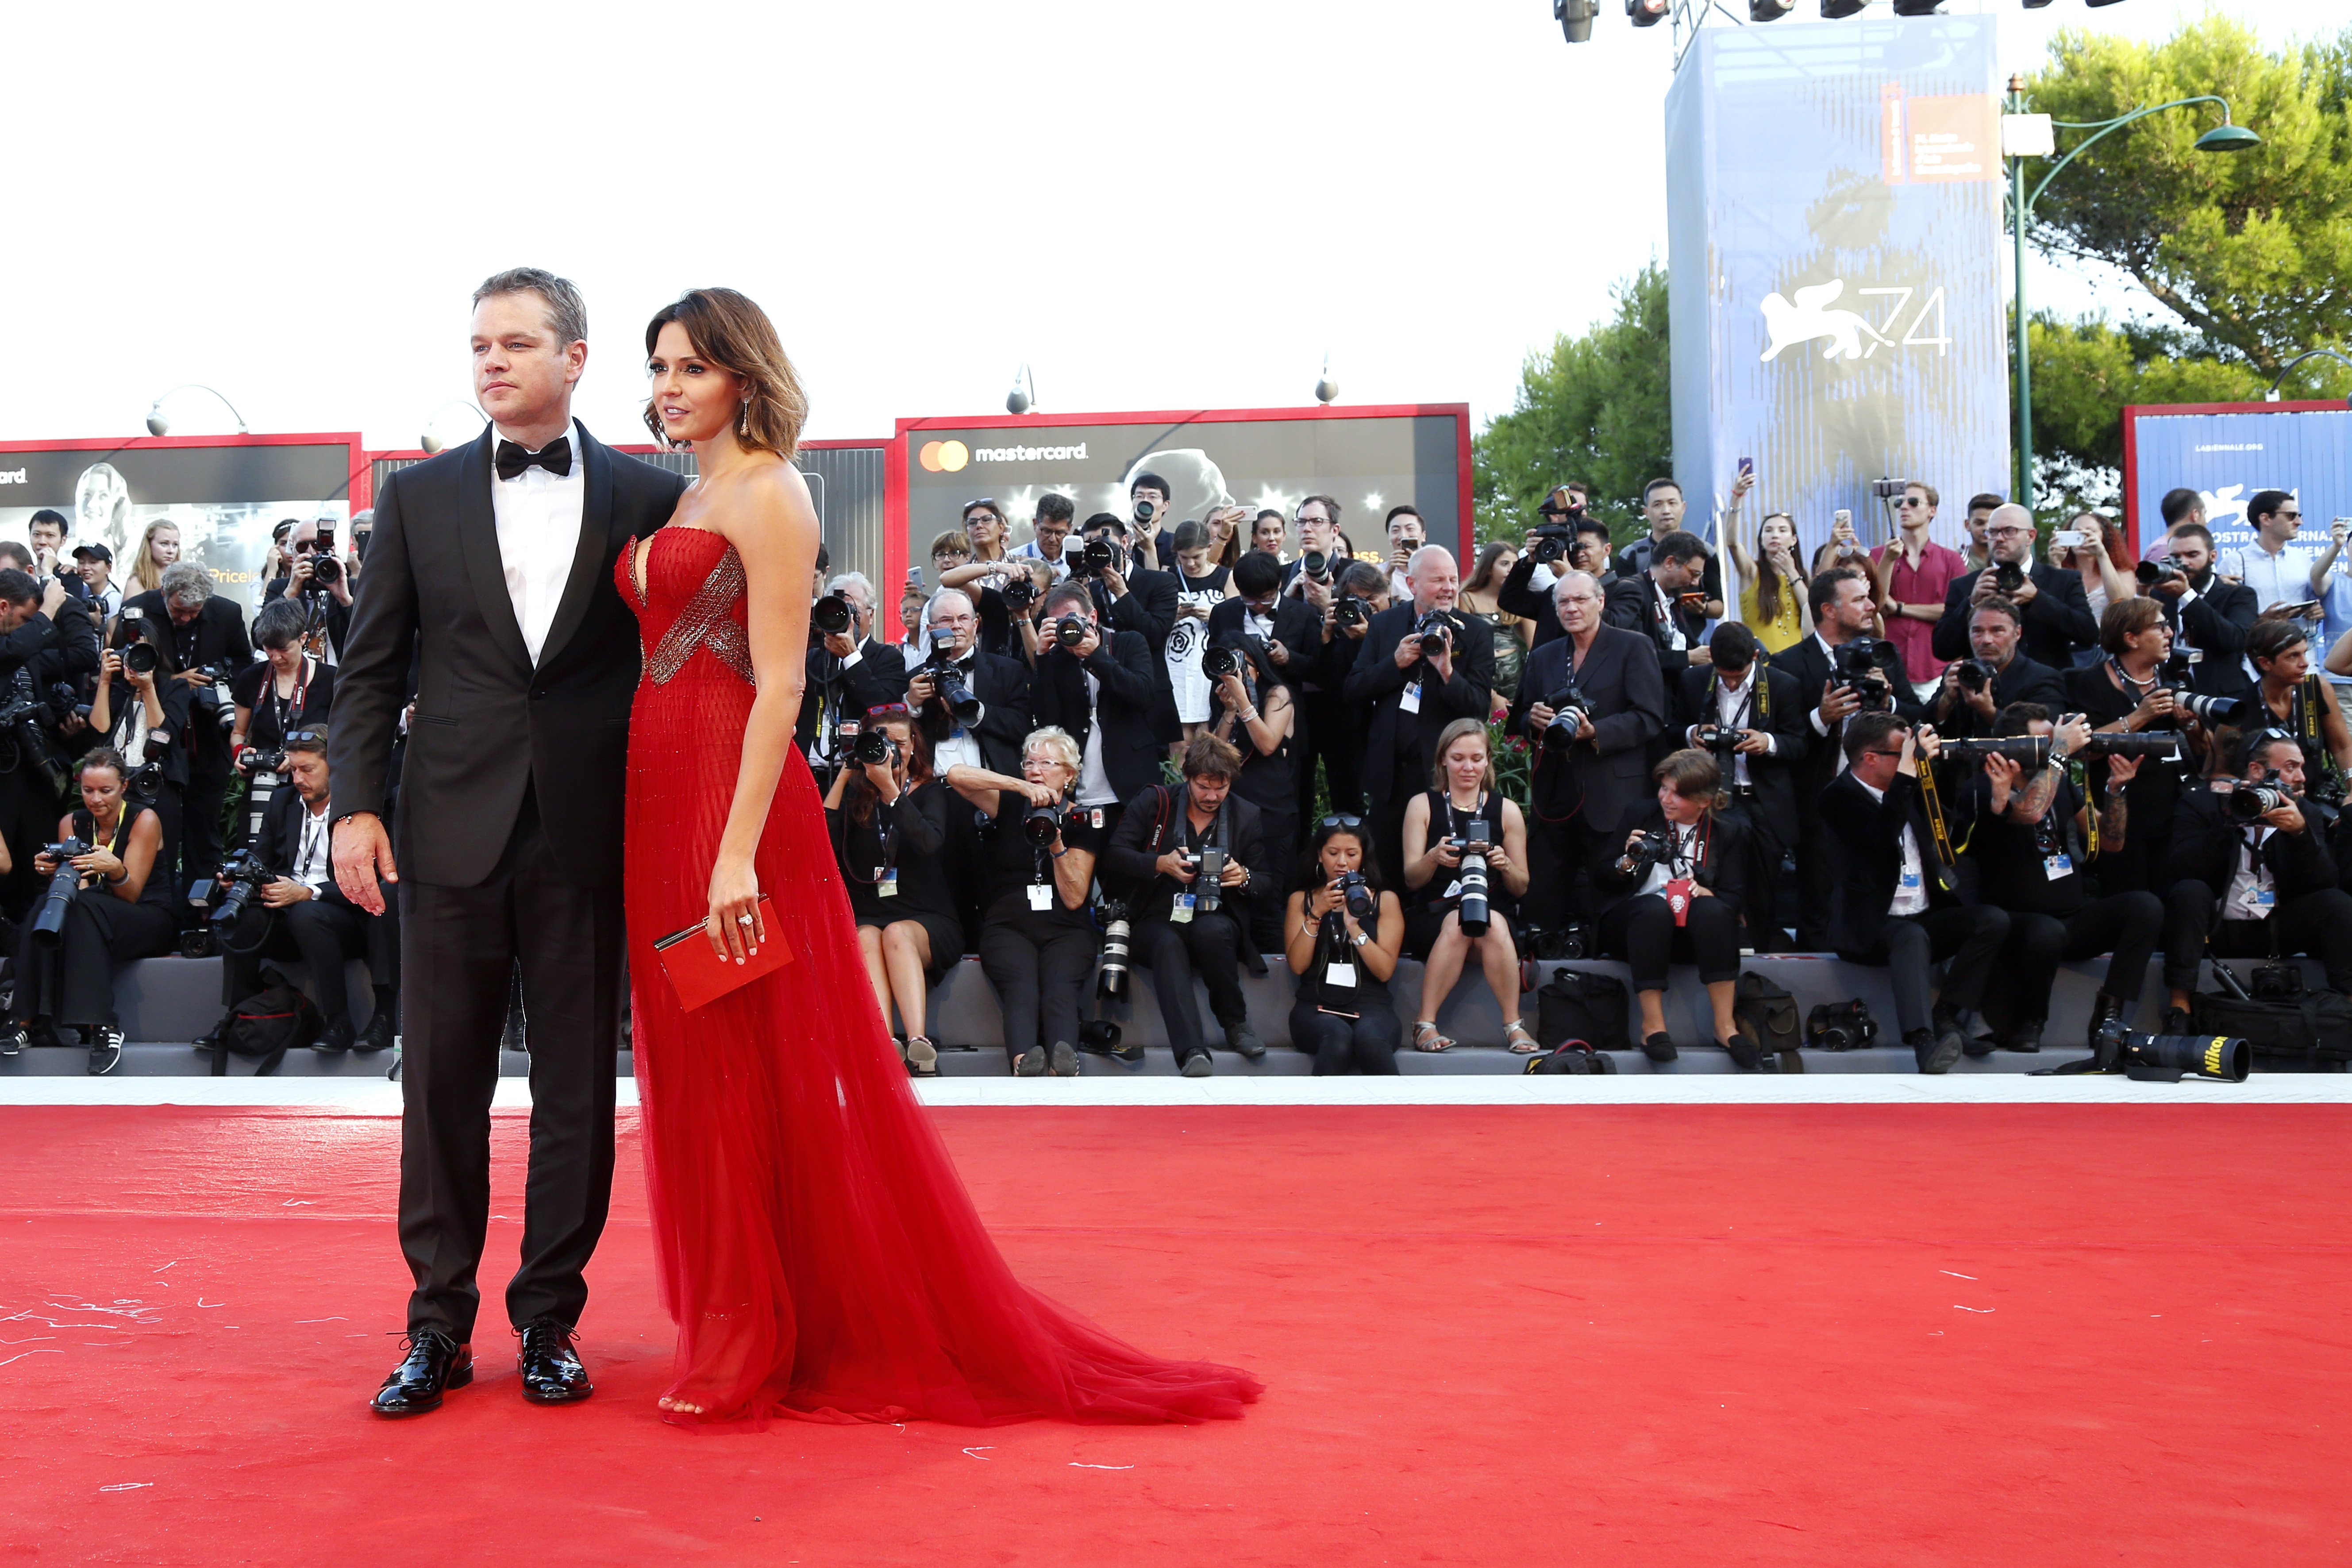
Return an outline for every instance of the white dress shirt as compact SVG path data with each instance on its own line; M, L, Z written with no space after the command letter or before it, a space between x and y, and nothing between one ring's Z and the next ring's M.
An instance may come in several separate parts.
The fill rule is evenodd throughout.
M2266 919L2275 910L2276 901L2274 876L2259 857L2260 847L2273 830L2266 825L2254 826L2250 843L2242 837L2238 863L2223 901L2221 917L2224 921Z
M1103 728L1098 714L1099 679L1089 670L1085 675L1090 703L1090 721L1083 754L1076 805L1091 807L1118 805L1119 798L1108 777L1103 759Z
M491 497L497 539L505 581L526 647L536 666L571 574L579 542L584 507L584 433L575 419L567 429L573 456L569 474L560 477L541 467L530 467L512 479L501 479L492 467ZM496 440L511 439L501 432L494 432L493 454Z
M1715 723L1726 729L1758 729L1749 711L1751 695L1764 679L1764 660L1759 658L1750 666L1740 686L1732 687L1724 672L1717 673ZM1745 787L1752 783L1747 754L1733 753L1733 784ZM1777 738L1766 733L1767 755L1777 754ZM1696 744L1695 735L1699 726L1695 725L1685 731L1686 743Z
M299 851L292 878L309 888L314 899L322 893L331 871L329 857L331 801L322 801L315 809L305 805Z
M1902 862L1897 889L1887 913L1896 917L1915 916L1925 912L1928 906L1923 859L1916 834L1906 821L1901 831L1901 849ZM1856 781L1874 800L1883 804L1885 792L1856 777Z

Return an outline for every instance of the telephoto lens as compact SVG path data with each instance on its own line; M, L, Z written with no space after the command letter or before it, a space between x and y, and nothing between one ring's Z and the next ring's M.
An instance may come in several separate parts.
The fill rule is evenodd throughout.
M851 756L854 763L860 766L888 764L895 759L896 742L885 729L877 727L860 731L851 743Z
M2251 1070L2252 1045L2246 1038L2218 1036L2159 1035L2128 1031L2119 1020L2110 1020L2098 1031L2095 1062L2121 1067L2127 1078L2141 1081L2179 1082L2185 1076L2238 1084L2245 1081Z
M1023 825L1024 836L1031 844L1042 847L1051 846L1061 832L1062 812L1057 805L1033 805L1024 813Z
M1310 551L1304 553L1300 560L1301 572L1308 579L1318 584L1328 584L1330 580L1328 557L1322 552Z
M1995 672L1990 665L1980 659L1970 658L1955 662L1953 667L1958 684L1967 691L1973 693L1986 691L1995 680Z
M1129 951L1130 927L1129 911L1124 902L1108 899L1099 905L1104 929L1097 967L1097 988L1098 995L1108 1000L1127 996L1129 987Z
M1339 626L1350 627L1368 624L1369 616L1365 602L1351 595L1339 600L1335 607L1335 622Z
M81 873L70 863L73 858L90 853L91 846L75 837L44 846L44 851L58 861L32 926L36 941L48 946L60 942L68 911L78 891Z
M1133 524L1139 529L1148 529L1158 516L1158 506L1150 500L1138 500L1133 505Z
M1487 933L1491 921L1486 850L1490 842L1487 823L1482 818L1470 821L1464 833L1462 859L1456 874L1460 889L1458 910L1459 928L1465 936L1478 937Z
M2240 782L2226 796L2231 816L2240 822L2252 822L2290 802L2292 797L2284 787L2276 782L2276 774L2273 773L2261 783Z
M844 595L836 592L822 596L814 603L811 613L811 623L820 633L828 636L847 634L854 622L854 614L850 605Z

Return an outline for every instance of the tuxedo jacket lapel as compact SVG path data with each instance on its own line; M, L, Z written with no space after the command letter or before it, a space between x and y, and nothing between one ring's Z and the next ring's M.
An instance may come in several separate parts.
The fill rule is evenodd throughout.
M494 643L528 677L532 668L505 579L491 496L494 428L488 428L467 448L460 477L459 544L473 593Z
M541 650L540 663L543 667L552 662L584 620L589 604L601 581L608 579L615 542L610 538L614 510L613 458L609 449L588 435L581 424L581 454L584 479L582 521L572 566Z

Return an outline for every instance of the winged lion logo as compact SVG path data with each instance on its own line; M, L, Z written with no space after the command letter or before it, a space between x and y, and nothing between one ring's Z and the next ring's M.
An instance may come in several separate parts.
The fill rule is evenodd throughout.
M1822 358L1858 360L1865 356L1861 336L1866 333L1878 343L1889 342L1861 314L1852 310L1829 308L1843 294L1844 279L1836 279L1792 290L1793 301L1775 290L1760 302L1769 338L1760 362L1771 362L1785 349L1822 337L1832 340Z

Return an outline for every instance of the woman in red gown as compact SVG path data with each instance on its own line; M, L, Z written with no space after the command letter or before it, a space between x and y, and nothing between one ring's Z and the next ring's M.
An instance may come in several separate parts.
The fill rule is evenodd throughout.
M1017 1282L989 1237L898 1061L867 979L812 775L790 742L803 679L818 521L790 463L805 405L772 326L754 303L730 289L692 290L649 325L650 425L669 441L694 443L700 472L669 524L623 554L620 588L639 616L646 662L631 720L626 889L635 1070L643 1104L652 1215L665 1302L678 1327L674 1384L661 1404L677 1419L704 1426L784 1415L836 1420L935 1419L978 1426L1043 1416L1106 1421L1190 1421L1238 1415L1260 1384L1235 1368L1155 1359L1109 1336ZM681 1010L652 946L656 938L698 924L730 954L781 940L792 962L690 1014ZM772 914L754 923L761 890Z

